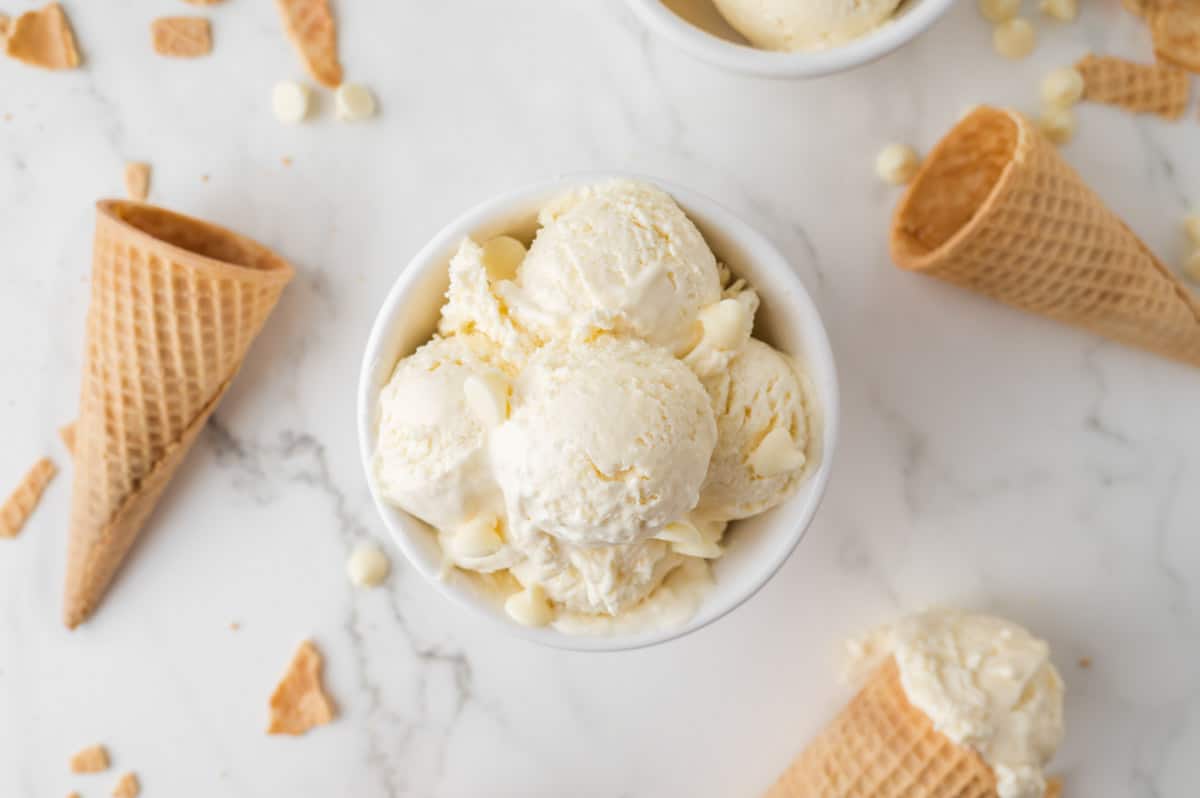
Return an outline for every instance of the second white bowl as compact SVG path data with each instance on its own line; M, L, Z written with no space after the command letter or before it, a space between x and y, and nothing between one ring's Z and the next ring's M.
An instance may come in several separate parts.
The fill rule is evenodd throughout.
M774 52L751 47L723 21L711 0L627 0L632 9L650 29L695 58L732 71L772 78L809 78L845 71L880 58L912 40L928 28L953 5L954 0L904 0L892 19L864 36L842 45L821 50L790 52ZM684 18L685 12L693 21Z
M649 180L671 194L704 235L719 259L758 290L762 303L754 334L792 355L811 378L818 415L814 440L820 463L799 491L778 507L759 516L732 524L726 537L727 553L714 563L714 583L693 617L681 627L599 637L566 635L551 628L525 628L509 618L499 600L470 575L455 570L443 576L442 554L432 528L388 503L379 495L372 470L378 423L378 397L399 359L413 352L433 334L448 284L448 262L461 240L469 236L481 241L504 233L529 241L537 229L537 213L549 200L570 188L618 177L641 177L615 174L584 174L518 189L471 209L446 227L408 263L387 296L373 326L364 357L358 390L357 411L362 462L378 509L392 537L413 566L447 597L487 616L518 636L555 647L592 651L630 649L662 642L701 628L728 613L756 593L782 565L810 525L827 484L838 430L838 387L831 347L816 307L793 268L771 243L725 208L703 196L663 181Z

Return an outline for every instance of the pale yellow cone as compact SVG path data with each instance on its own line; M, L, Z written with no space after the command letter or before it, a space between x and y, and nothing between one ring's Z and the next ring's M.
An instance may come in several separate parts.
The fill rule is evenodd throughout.
M292 267L265 247L214 225L148 205L112 200L98 203L91 296L86 329L85 357L75 447L71 520L63 621L73 629L94 611L162 493L237 372L247 352L293 274Z

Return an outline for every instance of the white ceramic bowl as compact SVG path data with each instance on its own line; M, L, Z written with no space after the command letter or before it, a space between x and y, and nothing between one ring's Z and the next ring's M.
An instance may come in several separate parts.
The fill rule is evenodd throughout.
M414 567L448 598L482 613L521 637L560 648L594 651L630 649L662 642L701 628L733 610L763 586L785 561L809 526L826 487L838 429L838 390L832 351L816 307L790 263L765 238L717 203L677 185L648 179L670 193L700 229L719 258L757 289L763 301L755 333L797 358L812 379L819 416L816 441L820 458L818 467L795 495L768 513L730 525L727 552L714 566L715 581L695 615L684 626L635 634L573 637L550 628L527 628L509 619L497 597L486 592L475 577L455 571L442 578L442 554L431 528L381 499L371 467L376 439L378 396L397 363L432 335L448 283L448 261L462 239L470 235L481 241L505 233L529 241L535 232L537 211L550 199L568 188L626 175L586 174L521 188L477 206L448 225L408 263L387 296L372 328L362 367L357 405L361 457L376 505L392 537Z
M928 28L950 8L955 0L904 0L893 19L870 33L843 45L823 50L798 52L774 52L753 48L722 19L710 0L627 0L633 10L649 28L697 59L732 71L772 78L807 78L841 72L875 60L906 44Z

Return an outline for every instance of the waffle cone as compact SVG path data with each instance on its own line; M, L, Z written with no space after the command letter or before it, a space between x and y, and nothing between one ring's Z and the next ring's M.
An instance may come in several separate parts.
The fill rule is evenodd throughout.
M936 730L927 716L908 702L895 661L890 657L853 699L795 761L767 793L767 798L997 798L996 780L990 767L974 751L954 743Z
M926 273L1013 305L1191 365L1200 365L1200 303L1059 156L1053 145L1018 113L983 107L964 118L933 150L898 206L891 229L891 249L894 262L903 269Z
M112 200L98 203L90 308L88 313L79 418L77 424L64 614L65 624L73 629L94 611L153 508L231 382L293 273L289 265L264 247L222 228L148 205Z

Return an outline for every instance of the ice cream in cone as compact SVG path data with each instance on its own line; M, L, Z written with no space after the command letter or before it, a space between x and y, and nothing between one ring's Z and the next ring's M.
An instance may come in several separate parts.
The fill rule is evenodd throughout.
M98 204L90 307L88 313L79 416L76 430L75 467L63 621L71 629L90 617L162 493L234 377L294 270L267 248L215 225L136 202L104 201Z
M767 798L1053 798L1061 788L1056 779L1045 780L1041 772L1062 738L1062 683L1048 659L1048 646L1019 627L994 617L936 610L908 618L855 643L860 661L876 663L864 687L788 768L767 793Z
M1015 112L981 106L962 120L931 153L898 206L891 229L891 252L900 268L926 273L1007 303L1191 365L1200 365L1200 302L1100 199L1028 120Z

